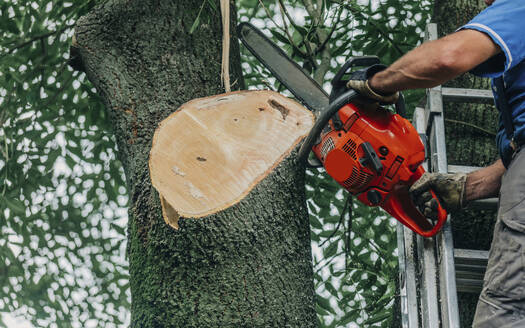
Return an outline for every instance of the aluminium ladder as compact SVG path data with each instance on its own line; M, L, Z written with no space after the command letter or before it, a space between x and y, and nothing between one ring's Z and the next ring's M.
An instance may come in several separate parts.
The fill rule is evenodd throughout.
M460 328L457 291L480 293L487 262L488 252L479 250L454 249L450 221L450 217L439 234L431 238L422 238L398 222L397 229L401 318L402 328ZM413 124L421 135L425 135L428 140L429 161L425 163L427 171L444 173L463 172L470 172L479 168L465 166L447 165L443 108L443 101L481 103L494 103L491 90L482 90L438 87L427 90L427 104L425 108L416 108L413 118ZM497 198L473 202L472 207L485 208L496 208ZM425 33L425 40L437 40L437 25L432 23L427 25Z

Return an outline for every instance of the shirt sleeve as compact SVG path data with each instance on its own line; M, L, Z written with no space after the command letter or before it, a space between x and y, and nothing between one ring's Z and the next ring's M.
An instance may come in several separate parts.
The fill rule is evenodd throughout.
M474 68L471 72L484 77L498 77L521 62L525 57L525 1L521 0L496 0L493 4L481 12L468 23L457 30L468 29L476 30L486 34L499 46L502 52Z

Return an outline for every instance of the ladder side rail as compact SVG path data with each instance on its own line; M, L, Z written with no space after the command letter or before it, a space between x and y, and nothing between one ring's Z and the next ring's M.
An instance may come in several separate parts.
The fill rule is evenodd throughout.
M435 242L434 238L424 238L418 234L416 238L418 258L421 268L420 285L421 305L422 327L425 328L437 328L441 327L439 300L438 287L438 278L436 274L437 270L435 247Z
M442 323L444 328L459 328L459 315L454 257L453 241L450 220L450 214L442 230L436 237L436 250L438 254L439 282L442 317ZM443 115L435 113L432 118L432 126L430 130L430 145L432 172L447 173L446 153Z
M442 230L436 237L437 258L439 270L439 284L442 324L444 328L459 328L459 312L457 294L453 241L450 220L450 215ZM430 136L431 172L447 173L448 169L447 165L443 105L442 89L440 86L437 90L432 90L429 92L428 111L433 114L431 118ZM433 23L427 25L426 35L428 40L434 40L438 38L437 25Z
M421 323L421 327L426 328L439 328L441 320L440 317L438 286L436 258L435 245L434 238L430 239L411 233L412 240L416 240L414 244L417 255L413 253L412 260L417 259L418 273L416 277L419 288L419 312ZM424 134L427 129L427 111L422 108L416 108L414 113L413 122L418 133ZM423 165L427 171L429 163L426 162Z
M414 233L399 222L398 221L397 232L397 238L399 254L399 272L401 300L401 316L403 328L417 328L421 327L421 315L423 312L421 308L422 302L418 298L417 287L420 279L419 274L419 264L417 261L417 247ZM424 134L426 130L425 111L423 108L416 108L414 112L412 122L418 133ZM424 161L423 166L428 169L428 163Z
M401 318L401 328L420 328L418 318L418 308L416 280L416 267L414 251L413 233L402 224L399 221L396 227L398 248L399 270L399 279Z

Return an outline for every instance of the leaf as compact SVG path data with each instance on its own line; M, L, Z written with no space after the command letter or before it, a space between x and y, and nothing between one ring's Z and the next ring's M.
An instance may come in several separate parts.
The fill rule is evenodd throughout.
M319 220L318 220L316 216L312 215L309 215L310 220L310 224L313 228L318 229L322 229L323 227L323 226Z
M127 235L126 234L125 228L122 227L116 224L112 223L111 222L111 227L116 230L119 234L123 235ZM120 245L117 245L117 249L118 247Z
M189 34L193 34L193 33L198 26L200 22L200 14L199 14L194 21L190 29Z
M203 9L206 2L206 0L204 0L202 3L197 16L192 25L189 32L190 35L193 34L193 33L198 26L200 22L200 17Z
M338 245L339 241L336 241L332 243L323 251L323 255L325 258L329 258L336 254L338 247Z
M331 282L327 281L326 283L325 281L325 286L326 290L328 290L332 295L337 297L338 296L338 292L334 286L333 286Z
M341 220L341 216L339 215L330 215L332 216L328 216L325 220L325 223L330 223L336 225L338 225ZM342 208L339 209L342 210Z
M334 230L324 230L318 235L323 238L327 238L333 235L334 236L340 236L342 232L338 231L334 233Z
M15 214L24 215L26 211L26 208L23 202L17 199L13 199L5 198L5 201L9 209L11 209Z
M104 185L104 189L107 195L109 200L115 200L117 199L117 195L114 188L112 186L110 182L111 181L105 181Z
M316 311L318 315L325 316L330 315L330 313L317 304L316 305Z
M392 312L389 310L384 310L371 317L364 322L363 321L363 325L371 325L382 321L392 316Z
M299 33L304 37L305 37L309 34L308 30L303 27L298 25L294 25L294 26L298 33Z
M206 0L208 1L208 3L212 9L214 11L218 11L218 9L214 1L210 0Z
M6 23L5 28L7 28L8 31L16 35L19 35L20 33L20 31L17 25L17 23L15 19L8 19Z
M31 19L27 16L25 16L23 20L23 30L25 31L29 31L31 26Z
M347 325L347 324L356 320L359 316L359 311L357 310L351 310L343 315L343 317L339 320L338 325L339 327L343 327Z
M281 33L273 29L270 31L275 38L280 41L286 44L290 44L290 42L286 36L285 36Z
M45 167L47 172L51 171L58 157L61 153L61 150L57 149L53 149L48 153L48 157L45 163Z
M323 297L319 295L316 295L317 305L318 305L323 309L333 314L335 314L335 312L332 308L328 299Z

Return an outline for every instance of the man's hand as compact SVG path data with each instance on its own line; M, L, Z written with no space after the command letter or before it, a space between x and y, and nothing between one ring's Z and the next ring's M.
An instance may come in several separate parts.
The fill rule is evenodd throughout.
M422 177L413 184L409 191L416 205L425 217L433 219L437 219L437 213L438 203L436 199L431 196L430 189L438 196L439 201L443 208L450 212L456 211L462 208L466 205L465 196L465 190L467 175L463 173L450 174L432 173L425 173Z
M377 102L381 104L391 104L396 103L399 97L399 93L397 92L389 94L380 94L373 90L370 86L368 80L376 73L385 69L387 66L377 64L369 67L365 69L354 71L350 76L349 80L346 85L347 87L356 91L363 97L373 103Z

